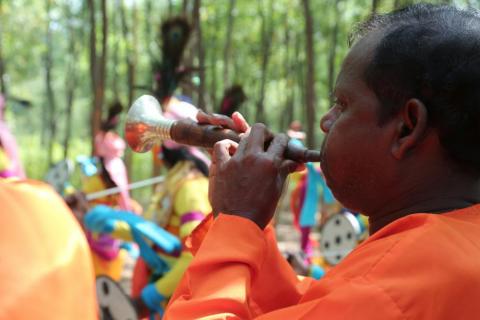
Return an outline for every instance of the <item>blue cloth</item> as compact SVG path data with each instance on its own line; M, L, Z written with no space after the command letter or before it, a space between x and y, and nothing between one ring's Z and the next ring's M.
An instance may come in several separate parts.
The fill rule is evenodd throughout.
M301 227L313 227L316 223L315 218L318 210L319 194L318 186L321 186L323 193L323 199L324 203L329 204L333 203L335 200L331 191L327 186L323 177L318 170L317 171L312 163L308 162L310 163L306 163L307 171L306 191L304 200L300 215L299 223Z
M161 305L161 302L165 300L164 296L158 292L154 284L149 284L143 289L141 293L141 297L147 307L155 312L160 314L160 316L162 316L164 311Z
M318 280L322 278L325 274L325 272L323 268L317 265L311 265L310 272L310 276L315 279Z
M82 172L86 177L90 177L96 175L98 171L97 166L97 160L95 157L79 156L75 159L79 164Z
M162 258L157 255L152 246L147 243L145 239L151 241L152 243L168 253L173 253L181 250L181 243L178 238L161 228L154 223L143 218L129 211L117 210L104 205L97 205L86 214L84 220L85 227L92 232L105 233L110 233L114 231L116 222L121 221L128 223L133 239L138 245L140 250L140 254L150 268L156 273L162 274L169 270L169 266Z

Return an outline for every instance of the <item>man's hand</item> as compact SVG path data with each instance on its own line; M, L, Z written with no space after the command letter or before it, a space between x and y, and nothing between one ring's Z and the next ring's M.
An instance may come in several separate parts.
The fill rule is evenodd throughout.
M199 124L207 124L216 125L233 130L241 134L246 132L251 128L244 118L239 112L234 112L231 118L227 116L219 114L208 114L200 110L197 114L197 120Z
M283 134L275 135L272 141L265 148L265 142L271 140L271 134L263 124L255 124L248 135L243 136L239 144L229 140L224 140L216 143L213 150L212 163L210 170L209 189L209 197L214 214L222 213L236 215L252 220L262 229L266 226L273 216L287 176L301 165L291 160L284 159L283 155L288 142L287 136Z

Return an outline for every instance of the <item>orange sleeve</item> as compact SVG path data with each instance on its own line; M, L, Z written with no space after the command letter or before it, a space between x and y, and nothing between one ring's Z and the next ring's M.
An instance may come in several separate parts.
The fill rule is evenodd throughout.
M221 215L214 220L209 218L210 228L197 251L193 250L195 257L170 301L166 310L165 319L185 320L190 319L245 319L272 320L295 319L326 319L330 320L351 319L404 319L405 317L394 298L385 288L389 286L391 279L374 276L361 271L367 267L361 267L366 261L372 262L370 249L358 251L354 258L355 262L345 264L344 270L332 270L318 282L310 278L299 279L278 250L274 235L274 231L271 227L261 230L249 220L231 215ZM382 250L389 251L389 243L380 244L382 248L375 248L376 256Z
M166 319L199 319L203 317L214 319L232 318L245 319L254 318L264 313L296 304L312 280L307 278L300 282L295 273L278 251L273 228L269 227L262 231L251 221L240 217L221 214L213 223L176 291L172 297L166 312Z

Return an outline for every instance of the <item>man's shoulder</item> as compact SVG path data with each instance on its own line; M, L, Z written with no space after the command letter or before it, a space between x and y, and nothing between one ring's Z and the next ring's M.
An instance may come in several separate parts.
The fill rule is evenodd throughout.
M383 269L388 270L394 270L406 268L410 265L415 266L415 271L421 271L423 263L430 265L434 263L442 263L445 269L450 265L455 266L455 259L469 258L476 250L480 250L474 243L480 243L480 206L473 209L478 211L479 215L471 215L472 209L444 214L414 214L398 220L379 231L356 248L336 269L340 272L348 271L353 276L371 276ZM465 248L467 252L458 248Z
M327 274L326 279L339 279L350 286L362 285L382 293L395 303L403 314L409 314L417 318L437 318L436 315L448 312L443 307L453 310L452 301L455 295L460 295L468 309L476 308L473 299L480 299L480 275L478 260L480 256L480 225L478 217L470 209L462 212L454 212L443 215L417 214L401 219L378 232L349 255L336 267ZM439 310L435 316L431 314L422 314L426 310ZM456 310L461 314L463 310Z

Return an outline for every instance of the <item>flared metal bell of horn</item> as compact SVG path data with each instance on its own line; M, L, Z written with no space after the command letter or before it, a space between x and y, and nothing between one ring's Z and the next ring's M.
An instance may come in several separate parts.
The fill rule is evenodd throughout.
M170 138L170 129L175 121L165 118L162 113L161 105L153 96L147 95L143 95L134 102L127 115L125 127L125 137L128 144L135 152L146 152L150 150L154 144L158 144L162 141Z

